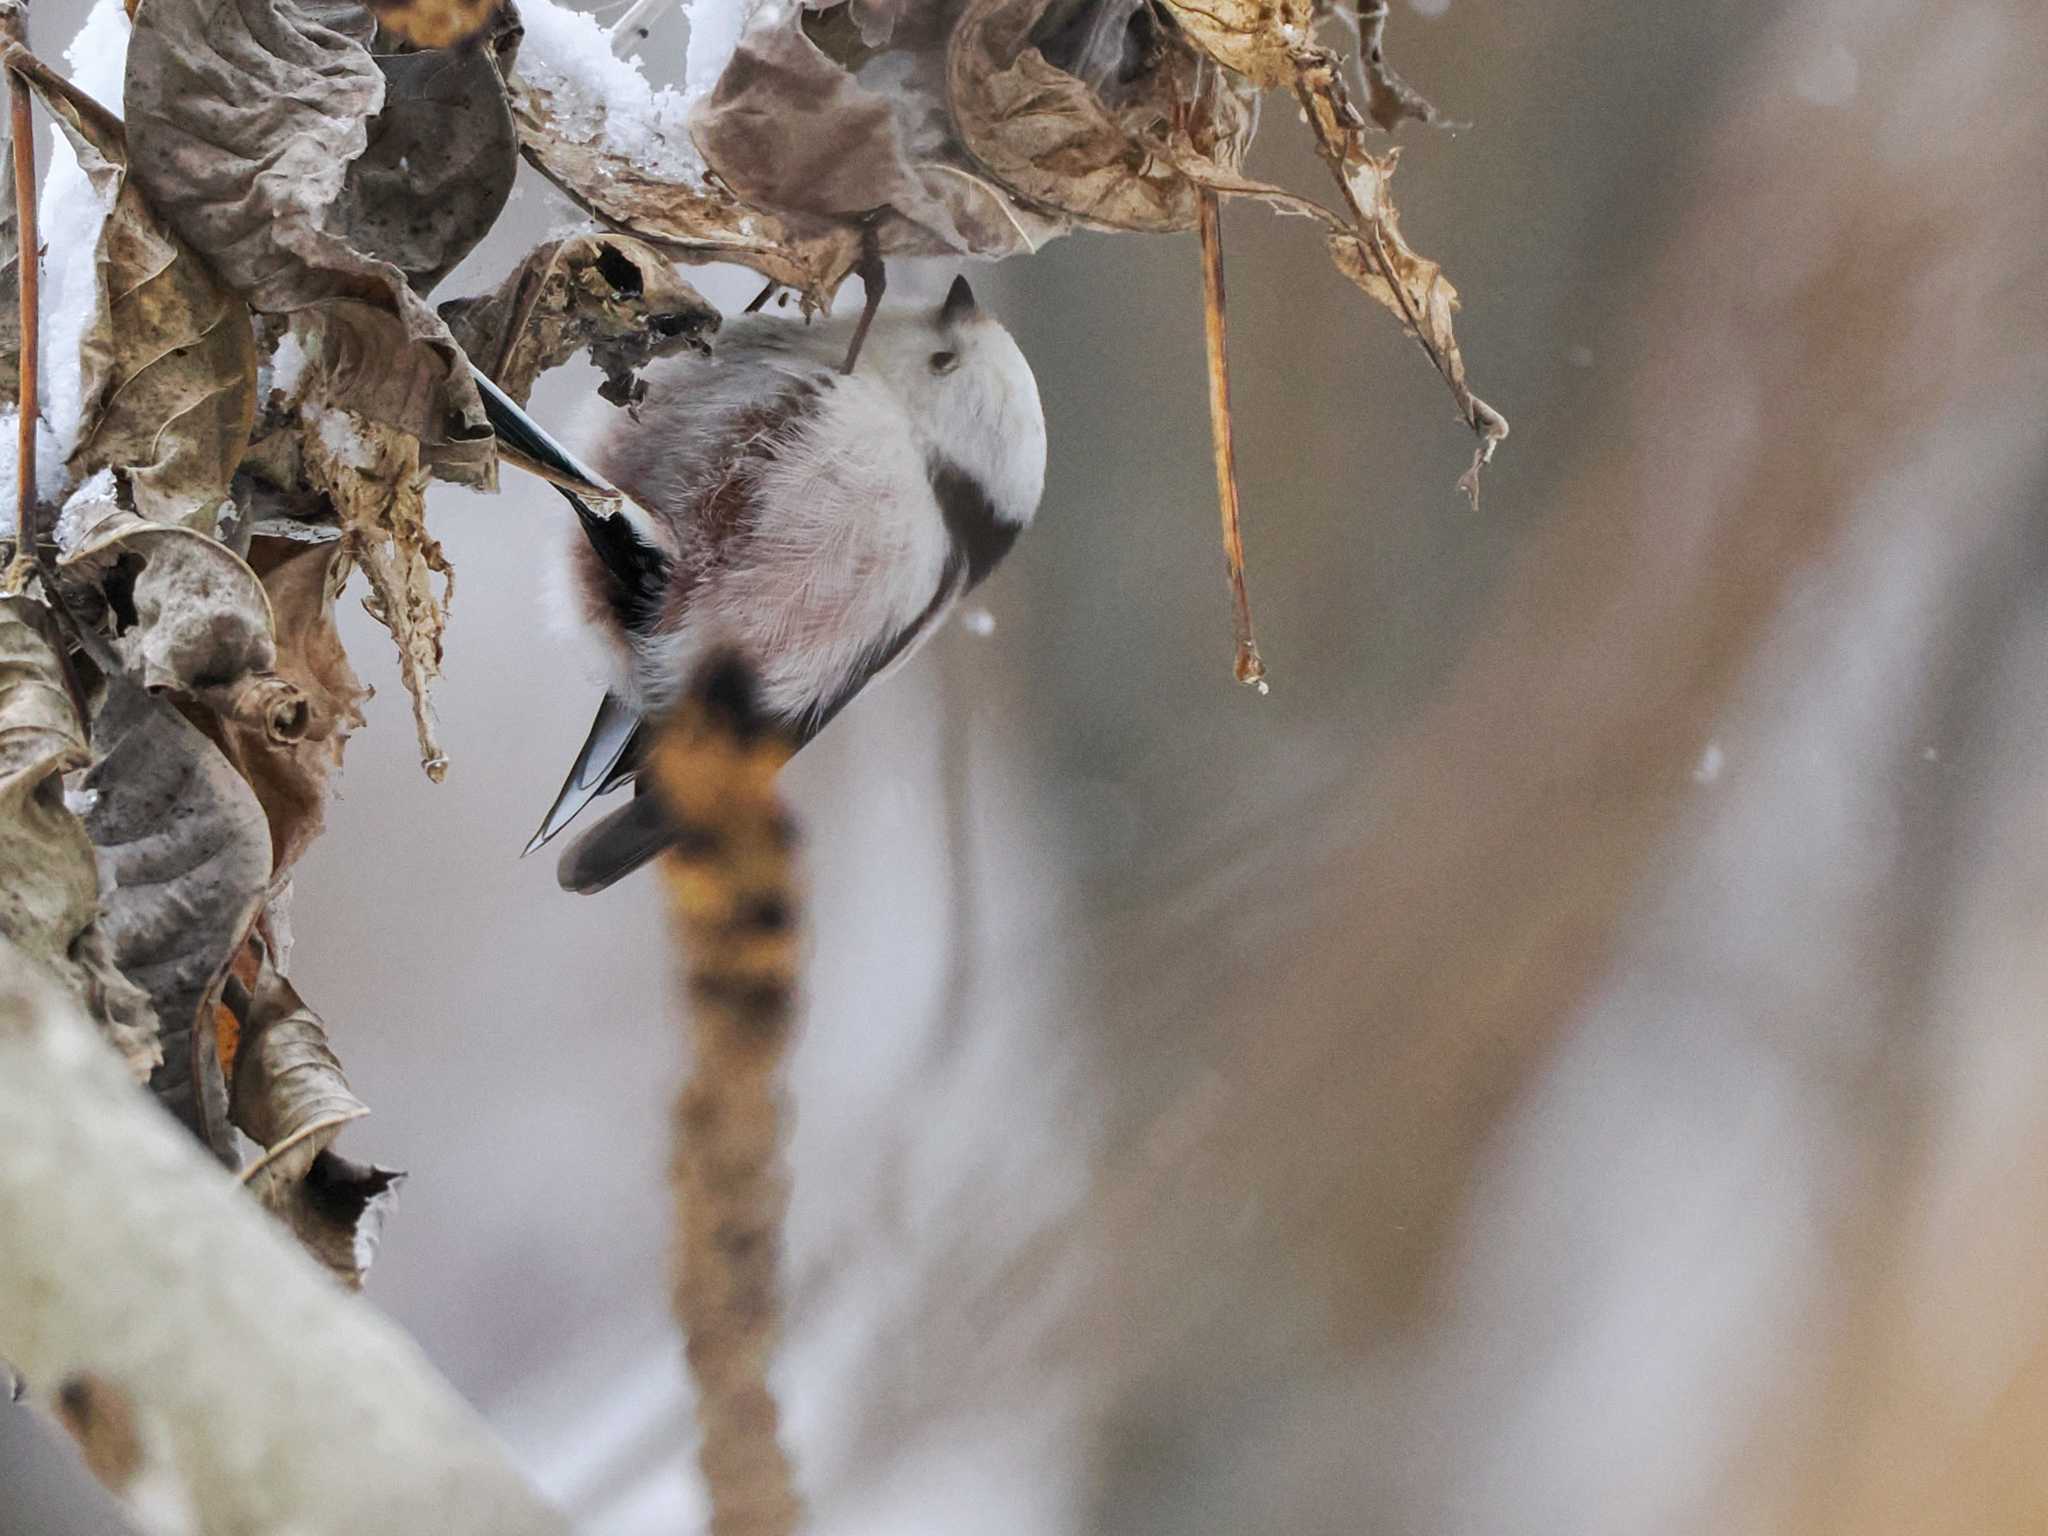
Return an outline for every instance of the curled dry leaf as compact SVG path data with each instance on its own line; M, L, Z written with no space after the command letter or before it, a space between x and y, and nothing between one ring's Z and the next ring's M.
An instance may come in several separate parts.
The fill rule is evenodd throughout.
M0 597L0 929L18 951L64 981L96 1019L141 1082L161 1061L156 1020L148 995L122 975L99 922L100 890L91 837L64 801L62 776L90 761L84 731L51 636L47 611L25 596Z
M223 715L208 723L209 734L255 791L269 823L274 862L273 885L283 879L323 829L326 805L350 735L364 723L360 705L371 693L351 668L335 625L335 602L350 570L339 541L311 542L260 536L251 541L249 564L261 580L275 618L277 678L292 687L303 704L303 730L286 739L241 715Z
M119 968L148 991L161 1025L165 1059L151 1082L159 1097L230 1166L236 1158L216 1033L215 1006L230 962L239 951L262 905L272 863L268 829L256 795L209 741L170 704L117 672L105 678L93 726L94 762L84 782L96 797L85 818L108 890L103 921Z
M328 497L342 522L342 550L362 568L372 590L363 606L386 627L398 645L401 675L411 697L423 769L436 783L444 776L448 761L437 740L430 688L440 671L447 604L452 596L452 573L438 544L424 528L424 496L427 480L417 440L337 406L314 402L305 407L304 462L311 485ZM437 598L431 579L441 576L443 589Z
M1361 121L1349 103L1333 56L1320 54L1306 60L1296 88L1323 157L1344 194L1351 217L1350 227L1329 237L1333 262L1363 291L1396 314L1407 331L1416 338L1447 383L1464 419L1480 439L1471 466L1458 484L1477 508L1480 472L1509 430L1506 419L1471 391L1452 323L1458 296L1437 263L1417 254L1404 240L1387 186L1397 164L1394 152L1377 157L1365 149Z
M1311 41L1316 10L1313 0L1159 0L1197 49L1263 89L1291 82L1295 75L1295 53Z
M251 982L230 981L226 994L240 1034L233 1060L230 1112L234 1124L265 1150L244 1172L244 1180L263 1203L286 1221L313 1255L351 1286L360 1286L373 1253L383 1211L400 1176L392 1171L356 1165L331 1153L331 1144L344 1126L370 1113L350 1088L329 1044L324 1024L277 969L261 940L252 939L246 957L253 961Z
M174 692L195 697L219 715L282 745L298 741L308 731L308 703L298 687L275 674L274 615L261 581L247 563L215 539L184 527L152 522L105 501L80 514L77 536L60 557L60 567L73 574L97 576L110 595L117 627L112 646L129 673L153 692Z
M424 49L446 49L465 42L483 32L498 14L501 0L370 0L370 8L381 25L397 36Z
M1000 190L980 177L950 129L944 101L944 29L889 27L899 46L878 54L862 40L849 16L839 32L809 25L813 14L792 8L762 12L743 36L710 95L690 114L691 135L717 179L751 206L776 210L810 226L872 221L884 252L905 255L967 254L994 258L1033 249L1064 226L1012 205ZM841 48L837 57L816 39Z
M386 79L367 46L374 25L361 7L339 0L153 0L137 12L127 60L126 90L134 176L166 219L260 312L282 314L316 311L330 337L329 385L352 409L421 440L425 462L441 477L484 487L495 483L489 431L460 350L396 264L358 247L344 216L366 217L377 197L350 194L349 174L369 144L371 121L386 103ZM469 236L477 210L421 239L415 255L430 263ZM351 349L375 359L375 366L345 370L334 360ZM438 148L456 161L471 147L450 137ZM489 113L477 111L465 118L490 136ZM393 224L380 207L376 228L389 235Z
M360 1289L375 1256L382 1230L405 1174L399 1171L360 1163L323 1148L314 1158L303 1179L284 1187L275 1211L314 1258L352 1289Z
M672 92L652 93L631 65L617 62L618 79L593 80L585 67L571 72L569 53L605 52L604 40L590 17L538 5L526 15L527 33L509 89L524 154L531 164L593 217L685 261L738 263L802 294L808 307L826 304L860 257L859 231L842 225L799 231L775 213L749 208L728 190L706 179L706 168L690 139L681 99Z
M1019 198L1101 228L1152 232L1194 228L1197 218L1196 189L1160 147L1177 121L1196 152L1222 169L1236 171L1255 127L1253 91L1235 76L1212 68L1170 36L1154 37L1148 65L1105 97L1084 80L1055 65L1031 39L1046 7L1045 0L971 0L950 38L948 61L948 99L961 140L990 178Z
M109 206L92 253L96 306L80 342L81 421L66 469L74 484L109 466L126 476L137 509L154 519L211 530L248 440L255 411L256 363L248 309L155 213L129 172L129 148L120 119L12 44L7 60L23 73L51 111L99 198Z
M1397 75L1385 59L1383 36L1388 17L1388 0L1358 0L1357 10L1363 71L1367 86L1369 115L1381 129L1391 132L1403 119L1435 124L1439 116L1435 107Z
M644 243L619 235L581 235L541 244L490 294L443 303L440 312L470 357L513 399L524 405L539 374L560 365L586 347L607 376L600 393L618 405L639 398L635 371L653 358L687 348L703 349L721 321L718 311L678 277L669 261Z

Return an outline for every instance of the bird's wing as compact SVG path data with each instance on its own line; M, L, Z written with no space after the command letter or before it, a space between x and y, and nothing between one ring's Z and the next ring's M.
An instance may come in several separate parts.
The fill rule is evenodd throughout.
M609 693L603 701L584 744L547 815L523 852L529 854L552 839L593 799L623 784L637 772L643 749L642 720L638 713Z
M580 525L605 574L606 601L628 630L643 629L658 609L670 568L670 557L640 534L627 514L622 496L559 442L472 363L472 374L503 457L549 479L576 513Z
M601 891L649 861L675 840L675 831L654 796L641 791L628 804L608 814L571 844L558 864L557 879L563 889L580 895Z

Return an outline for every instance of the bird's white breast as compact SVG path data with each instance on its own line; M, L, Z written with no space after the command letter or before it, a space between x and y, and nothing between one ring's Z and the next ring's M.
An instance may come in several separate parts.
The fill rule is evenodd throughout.
M838 694L882 646L926 612L945 573L950 543L911 427L896 396L868 379L826 373L810 408L778 438L773 453L747 461L748 531L724 559L704 572L679 627L643 641L632 681L643 706L667 704L706 654L720 645L736 645L759 670L764 705L792 719Z

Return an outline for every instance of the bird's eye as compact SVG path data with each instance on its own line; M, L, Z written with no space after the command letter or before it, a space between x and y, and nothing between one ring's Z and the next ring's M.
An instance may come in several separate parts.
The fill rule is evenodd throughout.
M934 374L944 374L953 370L958 365L958 355L951 351L940 351L932 354L929 359L929 366Z

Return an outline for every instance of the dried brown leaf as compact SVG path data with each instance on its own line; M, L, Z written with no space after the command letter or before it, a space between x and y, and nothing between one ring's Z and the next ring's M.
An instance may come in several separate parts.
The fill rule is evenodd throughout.
M443 303L440 312L470 357L512 398L524 405L539 374L560 365L586 347L607 378L600 393L621 405L639 397L634 372L653 358L687 348L703 349L721 321L717 310L677 276L669 260L641 242L619 235L581 235L541 244L490 294Z
M446 49L467 41L491 26L503 0L369 0L370 8L381 25L399 37L424 49Z
M1250 87L1225 72L1206 67L1190 49L1166 39L1148 71L1121 86L1112 105L1081 79L1053 65L1029 40L1046 0L972 0L951 36L948 59L948 101L961 142L993 181L1024 201L1103 229L1165 231L1194 228L1197 217L1196 189L1161 147L1176 122L1199 155L1234 171L1249 143L1254 123Z
M1035 248L1048 231L1030 229L1017 211L989 205L1003 194L970 173L968 160L936 122L943 119L943 34L923 48L894 49L883 62L858 71L823 51L801 24L801 11L769 12L745 33L712 92L691 116L691 134L717 179L752 207L772 209L815 224L872 220L884 251L902 255L969 254L993 258Z
M1316 10L1313 0L1160 0L1161 4L1200 51L1264 89L1291 82L1295 74L1294 54L1311 39Z
M529 40L510 85L513 112L527 160L576 203L603 222L684 261L738 263L802 294L811 307L826 303L860 258L859 231L841 225L800 232L776 214L749 208L727 190L707 181L698 155L681 129L666 133L653 124L637 124L638 138L629 145L611 134L606 103L551 66Z
M272 864L268 827L253 791L197 728L170 705L117 672L106 678L93 726L95 760L84 782L97 797L84 818L108 886L103 922L119 969L148 992L161 1024L165 1057L151 1084L164 1103L231 1166L236 1157L216 1039L214 1009L230 962L240 950L262 904Z
M1462 416L1480 439L1470 468L1458 483L1477 507L1480 471L1509 431L1507 420L1472 392L1452 324L1458 296L1437 263L1419 255L1405 242L1387 186L1397 164L1395 151L1376 157L1365 148L1361 120L1349 103L1333 56L1321 54L1306 58L1296 89L1323 156L1344 194L1351 217L1350 227L1329 237L1332 260L1361 290L1392 311L1423 348L1449 386Z
M372 121L365 152L352 164L332 223L361 252L399 267L421 294L430 291L488 232L506 205L518 167L518 141L499 68L489 47L376 55L386 82L383 108ZM479 0L487 23L497 0ZM448 0L419 0L428 8Z
M347 370L329 357L330 386L351 408L421 440L425 462L441 477L487 487L495 482L489 430L460 350L396 264L356 245L343 217L364 215L364 199L350 194L349 178L387 96L386 76L366 47L373 28L367 12L337 0L153 0L137 12L127 60L126 103L131 127L132 173L165 219L262 313L311 312L354 341L374 336L374 366ZM431 262L469 236L474 216L421 241L417 259ZM467 144L450 137L441 151L459 162ZM468 116L489 140L489 113Z
M405 1175L399 1171L356 1162L324 1148L313 1159L304 1178L282 1187L272 1207L311 1255L351 1289L360 1289L375 1256L382 1230Z
M306 734L308 706L298 687L276 675L275 618L261 581L247 563L214 538L177 525L152 522L105 501L78 515L79 527L58 562L68 573L105 578L118 570L126 614L118 614L112 647L128 672L152 692L172 692L196 698L218 714L283 745Z
M1434 106L1395 73L1385 59L1383 37L1388 17L1388 0L1357 0L1363 74L1368 88L1367 110L1379 128L1391 132L1403 119L1435 124L1440 116Z
M90 755L72 694L66 685L46 611L26 596L0 597L0 931L24 954L63 981L86 1005L140 1081L161 1061L155 1016L147 995L120 972L99 921L100 889L92 843L85 826L64 802L62 775L87 764Z
M234 1125L265 1150L244 1170L243 1179L264 1205L285 1220L309 1251L350 1287L360 1287L369 1266L383 1216L401 1174L353 1164L330 1150L341 1129L370 1112L352 1090L329 1043L325 1026L277 968L261 939L252 939L228 991L239 1039L233 1061L230 1112Z
M248 564L261 579L275 617L276 677L292 686L304 704L304 726L297 736L285 739L240 715L221 715L208 730L227 758L253 787L268 819L274 860L273 883L284 878L323 829L325 812L349 736L364 723L360 705L371 694L352 669L335 626L335 601L350 571L339 540L312 543L260 535L252 540Z
M110 207L91 254L70 256L93 262L96 310L80 341L82 421L66 470L74 483L110 466L128 479L136 508L152 518L210 530L248 440L255 409L256 362L248 309L159 218L128 170L129 152L124 128L111 112L17 49L9 55L48 106L96 193Z
M306 408L307 429L302 443L309 482L330 499L341 521L344 552L363 570L372 591L363 606L389 630L398 646L401 675L411 697L423 769L437 783L446 773L447 759L437 740L430 685L439 676L447 605L452 596L452 570L424 525L424 494L428 477L421 465L419 441L338 406L313 403ZM443 579L438 597L432 588L435 575Z

